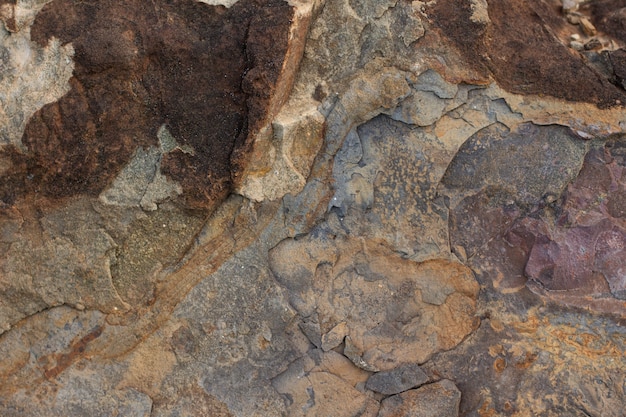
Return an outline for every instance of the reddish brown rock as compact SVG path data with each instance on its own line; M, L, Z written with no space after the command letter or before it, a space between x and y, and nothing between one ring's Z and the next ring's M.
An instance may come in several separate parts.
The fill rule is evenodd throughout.
M626 43L626 3L622 0L598 0L600 1L585 2L581 10L588 11L591 15L593 24L600 30L621 41Z
M558 35L565 30L567 22L555 2L527 0L488 0L488 17L480 19L476 11L475 2L458 3L453 0L438 1L430 10L432 23L441 30L443 36L451 41L471 66L486 77L492 76L507 91L519 94L548 95L565 100L587 102L606 107L626 102L626 93L592 68L580 54L561 42Z
M32 39L41 45L46 45L52 37L73 45L75 65L70 92L56 102L45 106L28 123L22 141L28 152L23 153L15 149L2 149L3 154L10 157L12 166L3 176L0 186L0 198L4 205L10 205L23 195L37 193L54 199L80 194L97 195L112 181L137 148L157 145L157 131L164 125L186 152L176 149L162 157L161 170L165 175L181 184L187 205L197 208L209 208L222 199L232 187L233 151L246 145L247 136L262 124L285 59L292 8L282 1L274 0L264 1L244 0L227 9L187 0L163 1L152 3L113 0L76 2L65 0L57 0L47 4L38 15L32 29ZM238 158L245 158L245 153L238 152Z
M464 198L454 206L451 216L451 240L453 250L472 265L482 283L504 293L516 292L527 286L533 292L558 303L623 316L626 312L624 298L626 283L624 276L626 239L623 204L626 187L624 180L625 165L623 138L609 140L605 146L593 147L585 155L581 170L574 178L575 170L584 151L583 142L559 127L522 127L523 137L514 132L497 134L493 128L483 129L463 146L447 171L444 182L449 191L477 187L482 189Z
M622 202L626 184L624 177L626 170L623 140L610 140L604 147L592 150L587 154L583 168L577 178L568 188L563 206L563 214L553 222L544 218L546 225L540 232L541 225L531 228L538 236L529 256L526 272L530 279L530 288L549 297L558 295L558 301L566 304L593 308L605 312L611 312L624 316L626 310L626 287L626 232Z

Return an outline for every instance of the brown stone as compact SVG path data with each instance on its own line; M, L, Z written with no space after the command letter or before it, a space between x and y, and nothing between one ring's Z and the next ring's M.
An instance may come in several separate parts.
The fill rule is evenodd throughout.
M565 52L619 91L623 87L625 60L620 45L588 11L589 1L577 10L597 28L598 49L584 51L582 28L565 23L560 0L505 0L501 5L489 0L441 1L451 16L467 13L461 21L436 21L437 2L382 0L293 0L270 3L295 6L287 43L306 37L306 26L293 27L298 18L312 18L304 59L297 72L298 53L285 58L275 92L258 97L270 103L228 159L238 195L229 196L211 215L184 207L176 196L184 190L188 206L197 207L172 172L196 167L197 144L185 136L184 123L158 119L163 108L157 108L154 126L135 122L158 133L129 142L127 162L87 160L120 165L89 180L88 195L39 196L56 183L28 177L37 155L20 140L28 122L43 127L41 106L74 97L88 109L75 118L91 117L92 102L110 97L69 91L87 78L70 80L75 62L85 77L88 62L72 53L80 42L49 42L40 17L33 31L41 43L31 42L29 26L41 8L56 9L54 0L2 1L4 27L0 27L0 147L0 167L8 197L0 222L0 414L7 417L51 415L196 416L396 416L595 415L623 417L625 321L594 313L624 311L623 271L625 202L623 112L618 108L602 110L587 102L557 100L542 88L572 68L566 59L560 69L549 55L576 39L582 50ZM186 46L195 31L194 15L180 15L186 7L214 11L233 27L240 24L263 45L276 25L260 8L253 9L269 32L234 14L259 2L223 0L177 1L143 3L149 16L156 3L174 19L162 43L168 47ZM105 0L117 16L106 15L94 1L68 3L60 26L72 23L72 14L85 4L95 5L94 28L134 27L147 19L115 20L139 8L134 0L124 6ZM119 73L141 74L126 46L144 45L134 41L98 54L116 92L125 86ZM463 31L465 21L488 35L468 33L470 47L485 48L484 67L469 62L441 28ZM584 72L559 95L581 97L599 85ZM241 90L244 95L266 81L251 68ZM142 74L134 85L169 95L174 87L147 85ZM513 74L513 84L531 96L505 91L501 75ZM293 92L278 85L296 73ZM89 35L95 43L108 39L105 31ZM74 157L51 146L52 157ZM131 122L106 119L120 130ZM624 2L596 2L619 10ZM167 79L155 70L148 74L159 82ZM79 39L91 28L82 26L74 35ZM546 50L532 51L539 41L546 41ZM272 68L262 57L254 63ZM246 103L247 121L255 118ZM563 8L573 11L578 0Z
M176 149L162 156L161 170L169 178L181 184L187 205L196 208L209 208L223 199L232 187L233 152L246 144L247 136L262 124L282 67L287 48L292 8L282 1L274 0L264 1L244 0L227 9L187 0L163 1L147 4L141 1L83 1L55 0L44 7L37 17L32 29L32 39L43 46L53 37L74 46L75 73L70 82L71 90L57 102L45 106L33 116L26 128L22 141L27 150L3 149L3 154L10 156L12 167L3 176L0 186L0 198L5 205L12 205L19 196L36 193L54 199L81 194L98 195L129 161L137 148L157 145L157 131L164 125L178 143L191 150L187 152ZM238 158L245 158L245 153L238 152Z
M489 22L472 20L470 2L459 3L452 0L439 1L430 9L431 21L460 51L471 66L486 76L492 74L498 84L508 91L518 94L548 95L570 101L588 102L604 107L615 105L617 99L624 104L626 95L623 89L616 87L586 64L576 53L558 41L555 35L567 24L558 7L554 7L553 2L526 0L488 0Z
M623 42L626 41L626 3L622 0L598 0L600 1L586 2L581 9L590 12L592 18L592 22L598 29Z

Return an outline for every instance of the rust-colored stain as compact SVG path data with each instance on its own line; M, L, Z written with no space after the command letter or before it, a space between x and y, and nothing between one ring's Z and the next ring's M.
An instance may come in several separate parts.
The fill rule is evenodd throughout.
M526 352L525 352L524 356L518 360L517 359L514 363L515 368L520 369L526 369L530 367L534 362L536 359L538 355L534 353Z
M498 416L498 412L493 408L491 399L490 398L486 398L482 403L480 407L477 411L479 416L482 417L493 417Z
M495 371L499 373L503 372L506 369L507 365L506 359L501 357L499 357L494 360L493 366Z
M503 409L504 407L504 411L509 413L515 411L514 405L509 402L510 401L506 401L504 404Z
M44 375L46 379L52 379L56 377L77 360L83 357L83 355L88 345L99 337L102 333L103 327L98 325L87 334L74 342L70 346L68 352L64 353L50 355L56 364L56 365L44 371ZM43 361L46 362L51 358L44 358Z

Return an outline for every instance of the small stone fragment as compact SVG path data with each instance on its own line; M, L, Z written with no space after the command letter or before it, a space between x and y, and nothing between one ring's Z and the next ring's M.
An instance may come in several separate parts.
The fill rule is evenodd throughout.
M360 413L360 417L377 417L379 412L380 407L380 403L377 401L371 398L369 398L365 409L361 415Z
M310 416L342 416L349 417L358 415L365 409L368 398L341 379L331 374L324 372L312 372L308 378L311 383L312 388L309 390L310 398L313 402L311 408L303 415Z
M585 44L581 43L583 42L575 41L571 41L570 43L570 47L575 50L577 51L581 51L585 49Z
M292 416L309 417L317 416L350 417L360 415L366 409L368 402L368 397L354 388L341 378L327 372L311 372L310 374L286 373L281 375L273 381L274 388L289 399L288 415Z
M417 83L412 87L418 91L427 91L432 92L440 98L443 99L451 99L455 97L458 91L458 86L447 82L438 72L431 70L427 70L418 76Z
M404 29L400 35L403 41L404 45L408 47L414 42L418 40L424 36L425 30L423 24L420 19L419 15L415 12L411 13L409 12L407 16Z
M486 0L471 0L471 13L470 20L475 23L486 24L490 23L488 11L488 5Z
M322 346L321 346L324 351L328 351L340 345L343 341L347 333L348 329L345 322L341 322L332 329L327 333L322 336Z
M328 372L338 377L344 381L355 387L364 385L371 374L357 367L345 356L333 350L326 352L317 349L309 352L309 356L315 361L316 365L310 372Z
M577 13L570 13L568 14L567 14L566 18L569 23L573 25L577 25L580 24L580 15Z
M579 5L577 4L580 3L576 0L563 0L562 10L566 13L572 12L577 10Z
M417 91L403 101L400 106L396 107L391 114L391 118L398 121L409 124L413 124L419 126L427 126L431 125L441 118L447 104L447 101L438 97L435 93L428 91Z
M366 384L367 389L387 395L393 395L416 387L428 382L429 378L421 369L417 364L406 364L389 371L383 371L371 375Z
M319 323L315 320L306 319L299 324L300 330L302 331L312 344L319 348L322 346L321 332Z
M592 50L601 48L602 46L601 42L597 39L595 38L593 38L584 44L584 49L587 50Z
M380 370L375 367L371 365L364 361L362 357L362 353L352 342L350 337L346 335L345 342L344 355L350 359L356 366L367 371L377 372Z
M451 381L447 380L442 381L424 386L417 389L404 392L390 397L382 401L379 417L458 417L461 393Z
M580 25L584 33L588 36L592 36L596 35L597 31L594 25L585 17L580 17Z

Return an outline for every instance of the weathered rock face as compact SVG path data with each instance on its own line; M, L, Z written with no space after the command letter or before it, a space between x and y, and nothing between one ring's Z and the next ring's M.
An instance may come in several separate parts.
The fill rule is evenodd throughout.
M580 58L579 54L572 51L567 44L562 44L559 39L567 40L571 34L578 32L576 26L568 23L561 15L561 3L554 1L499 1L472 0L458 5L452 1L437 1L432 8L433 24L458 48L468 64L487 80L491 74L498 83L508 91L521 94L543 94L571 101L586 101L605 107L624 101L626 96L622 87L613 83ZM600 30L612 24L604 21L604 14L613 13L616 6L605 6L604 13L597 11L594 16ZM610 34L623 41L618 30L613 30Z
M111 312L150 302L155 290L155 272L180 260L205 218L227 195L247 161L252 138L272 116L292 82L291 68L283 65L301 53L301 45L294 45L294 8L282 2L240 4L229 9L193 2L153 4L148 9L142 2L41 2L4 4L7 68L3 74L7 93L2 146L0 150L3 252L1 266L4 298L0 310L2 329L37 311L60 304L81 305ZM31 107L38 102L42 108L33 113ZM158 204L166 201L167 209L157 210ZM40 81L30 85L29 76ZM33 256L42 262L30 262Z
M281 0L261 5L254 2L241 2L229 9L211 7L192 1L153 3L148 8L144 2L97 1L91 2L51 1L39 12L31 28L31 39L40 47L46 47L52 39L73 48L73 75L69 82L69 91L58 100L45 106L30 118L18 147L26 148L26 153L13 149L5 150L12 166L4 175L2 201L10 206L24 194L38 193L54 199L82 194L99 195L133 158L142 158L138 148L158 147L161 151L148 157L163 175L179 184L188 205L195 208L210 207L220 202L232 187L231 171L236 169L230 155L246 143L247 132L257 130L262 123L280 73L288 44L288 29L293 10Z
M359 416L622 415L626 399L626 331L625 118L626 40L623 1L542 1L274 0L130 1L0 0L0 349L0 412L3 416L98 415L153 416Z
M333 230L331 226L322 230L315 229L309 238L297 240L285 240L270 252L270 267L278 282L288 290L290 303L306 320L303 324L303 331L313 341L321 341L318 347L327 352L345 342L344 354L360 368L371 371L388 370L407 362L423 363L434 353L452 348L474 329L475 299L479 288L470 270L462 265L445 261L430 261L419 264L401 258L382 249L380 244L361 239L355 240L341 236L341 230ZM285 259L300 260L284 264Z

